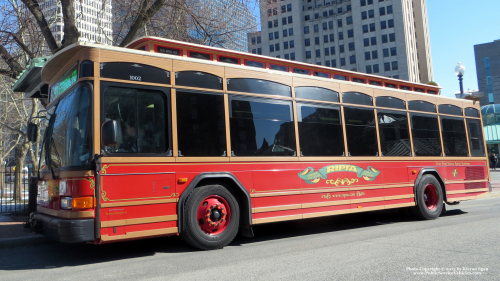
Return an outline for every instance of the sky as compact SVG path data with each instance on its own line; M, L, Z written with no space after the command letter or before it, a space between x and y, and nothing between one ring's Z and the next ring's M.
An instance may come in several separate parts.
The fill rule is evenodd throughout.
M474 51L474 45L492 42L495 40L500 40L500 0L428 0L427 4L431 49L434 75L434 79L442 88L441 95L454 97L455 93L459 91L459 85L458 78L455 74L454 70L459 61L467 68L464 75L464 91L478 89ZM258 23L260 18L258 8L253 5L250 8L257 17Z

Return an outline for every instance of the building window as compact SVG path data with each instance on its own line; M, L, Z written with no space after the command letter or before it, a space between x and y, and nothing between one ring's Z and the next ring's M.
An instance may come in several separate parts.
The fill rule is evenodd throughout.
M370 18L374 18L374 10L369 10L368 13L368 17Z
M329 29L333 29L334 27L333 21L329 21L328 23L329 27Z
M286 12L286 7L287 6L283 5L281 7L281 12L284 13Z
M258 54L262 54L262 49L260 48L258 48L257 51Z
M309 34L309 26L305 26L304 29L304 34Z
M382 30L387 28L387 22L385 21L381 21L381 28Z
M330 55L329 54L329 48L324 48L325 57L326 56Z
M368 0L367 3L369 5L373 4L373 0Z
M391 56L396 56L397 55L397 51L396 47L392 47L390 50L391 54Z
M273 8L273 15L277 15L278 14L277 7Z
M368 12L364 11L360 14L362 15L362 20L368 19L367 18L367 13Z
M373 65L373 73L379 73L379 65L377 64L375 65Z
M288 24L294 23L293 22L292 16L288 16Z
M365 38L364 41L364 47L368 47L370 44L370 39L369 38Z
M293 36L293 28L291 28L288 30L289 36Z
M379 51L376 50L372 51L372 59L378 59L378 52Z
M341 14L343 10L341 6L339 9L338 7L338 14Z
M305 40L305 46L310 46L310 40L311 39L307 38Z
M278 21L276 18L273 22L274 27L278 27Z
M306 51L306 59L310 59L311 57L311 51Z
M387 62L385 63L384 64L384 70L386 71L390 71L391 69L390 68L390 64L391 63Z
M363 33L368 33L368 25L364 25L362 26L363 30Z
M355 45L353 42L348 44L349 51L354 51L355 49Z
M279 32L277 31L273 33L275 34L274 35L275 39L278 39L279 37Z
M305 17L305 21L309 21L310 19L310 15L306 15Z
M354 37L353 30L351 29L352 30L348 30L348 38L350 38Z
M328 35L324 35L324 43L328 43Z
M351 5L347 5L347 11L351 11L352 10L352 6Z
M344 53L344 45L339 45L339 51L340 53Z
M256 49L252 49L252 53L255 54L257 54L257 50Z
M372 66L366 66L366 73L371 74L372 72Z
M336 60L334 59L335 60L331 60L331 66L333 67L337 67Z
M388 36L386 35L382 35L382 43L387 43L388 41Z
M344 39L343 36L343 32L339 32L338 35L339 40L343 40Z
M318 19L319 17L319 13L315 13L315 19Z
M268 28L272 28L273 26L273 25L272 21L268 21Z
M326 62L325 60L325 65L328 67L330 67L330 62L328 59Z
M257 38L253 37L251 39L251 44L254 45L256 44L256 39Z
M365 52L365 60L370 60L371 58L370 52Z
M289 59L289 54L285 54L284 57L285 59Z
M381 7L379 10L380 14L380 16L382 16L386 14L386 12L385 7Z
M328 12L327 11L323 11L323 17L327 17L328 16Z
M371 40L371 44L372 46L377 44L376 39L376 37L371 37L370 40Z
M374 32L375 30L375 23L371 23L370 26L370 32Z
M393 13L393 9L392 5L388 6L387 7L387 14L392 14Z
M287 12L291 12L292 10L292 5L291 4L287 4Z
M340 60L340 64L341 66L345 66L346 64L345 58L341 58Z
M294 40L292 40L288 43L290 43L290 48L294 48Z
M315 24L314 27L314 32L319 32L319 28L318 24Z
M282 19L282 25L286 25L287 23L287 19L288 18L284 17Z
M269 48L270 46L270 52L274 52L274 45L270 45Z
M395 33L391 33L390 35L389 33L389 41L391 42L395 42Z
M333 10L329 10L329 16L333 16L334 12Z
M390 20L388 20L388 26L389 28L393 28L394 26L394 20L392 19Z
M383 49L383 57L389 57L389 50L390 49L387 48Z
M320 44L320 40L319 37L315 37L315 45L319 45Z
M295 53L290 53L290 58L291 60L295 60Z
M286 30L283 30L283 37L288 37L288 30L284 29Z
M316 57L321 57L320 50L318 50L320 49L316 50Z
M261 42L261 36L258 36L257 39L257 43L260 44Z
M274 38L273 37L273 33L271 33L273 32L269 33L269 40L273 40Z
M330 42L334 42L334 34L333 33L329 35L329 38Z
M327 22L325 22L321 25L323 26L323 30L327 30L328 29L327 24Z
M350 16L346 18L346 23L349 25L353 24L352 16Z
M284 42L284 49L288 49L289 48L288 45L289 47L288 42Z
M342 19L338 19L340 20L337 20L338 27L342 27L343 26L342 21Z
M360 0L360 5L362 6L366 6L366 0Z
M393 61L392 64L392 70L398 70L398 62L397 61Z
M350 56L350 64L356 64L356 57L357 56L354 55Z

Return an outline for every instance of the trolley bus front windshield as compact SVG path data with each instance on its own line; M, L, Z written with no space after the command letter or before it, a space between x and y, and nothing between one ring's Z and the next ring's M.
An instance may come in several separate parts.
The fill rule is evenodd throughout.
M55 169L67 167L75 167L84 166L90 164L91 158L91 90L88 85L83 84L76 87L65 97L59 101L52 116L51 115L44 141L44 146L42 154L42 162L40 166L43 171L45 162L50 169Z

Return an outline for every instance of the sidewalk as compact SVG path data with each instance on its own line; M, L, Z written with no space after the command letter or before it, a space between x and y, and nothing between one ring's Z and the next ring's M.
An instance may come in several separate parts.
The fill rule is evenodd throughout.
M28 233L23 231L23 223L27 220L27 216L10 216L6 215L4 216L0 215L0 248L15 247L24 247L41 244L52 243L56 242L46 238L39 234ZM500 197L500 169L490 171L491 179L491 185L492 189L489 195L482 198L487 198Z

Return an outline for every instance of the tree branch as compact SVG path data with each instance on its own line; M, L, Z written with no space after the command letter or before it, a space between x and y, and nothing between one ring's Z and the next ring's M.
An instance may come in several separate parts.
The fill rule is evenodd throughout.
M20 37L16 34L8 31L2 30L0 30L0 32L6 33L12 36L14 40L31 59L35 57L35 55L22 41ZM20 33L24 30L20 30L19 33Z
M44 16L37 0L21 0L26 6L30 11L35 18L46 41L49 48L53 53L57 51L58 50L58 46L56 41Z
M79 32L76 26L76 21L74 5L74 0L61 0L62 11L63 15L64 27L64 38L62 42L63 43L60 49L75 43L78 41L79 36Z
M4 46L5 45L0 45L0 56L5 62L9 67L11 69L11 73L10 77L14 79L21 73L24 69L11 55Z

